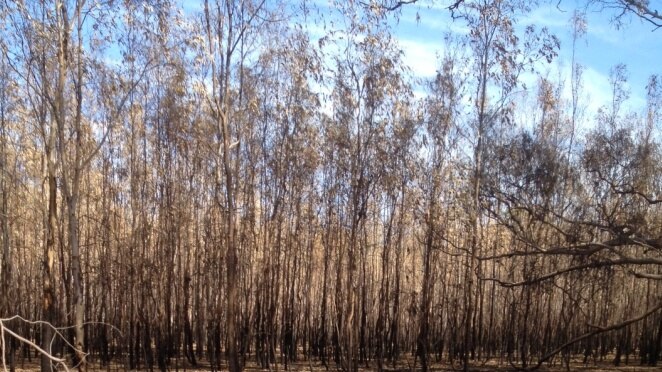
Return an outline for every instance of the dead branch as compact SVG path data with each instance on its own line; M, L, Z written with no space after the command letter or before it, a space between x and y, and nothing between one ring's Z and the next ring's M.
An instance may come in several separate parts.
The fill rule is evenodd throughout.
M66 359L62 358L57 358L31 341L21 336L5 326L5 322L15 319L22 319L21 317L15 316L13 317L4 319L0 319L0 339L2 340L0 344L1 348L0 352L2 355L2 362L3 370L6 372L8 371L5 358L5 346L4 335L6 333L23 343L35 349L41 354L45 356L57 365L61 365L65 371L70 371L66 364ZM49 323L40 321L39 324L45 324L52 328L60 337L62 337L57 328ZM27 322L34 324L35 322Z
M640 321L655 313L662 308L662 304L661 302L644 313L633 318L623 321L623 322L607 326L592 326L593 330L575 338L565 343L544 355L535 366L521 370L533 371L541 367L542 364L566 348L576 343L599 334L619 329Z
M380 9L386 11L394 11L400 8L405 5L413 4L418 2L418 0L400 0L392 4L388 4L382 3L375 6ZM452 4L445 8L451 11L453 11L458 9L460 5L465 1L463 0L455 0ZM374 4L370 4L363 2L360 3L365 7L374 7Z
M662 261L654 258L624 258L612 260L595 261L584 264L572 266L555 271L535 278L518 282L506 282L496 278L479 278L482 280L495 282L500 285L507 288L519 287L536 284L549 280L566 273L588 269L592 269L612 266L629 265L658 265L662 266Z

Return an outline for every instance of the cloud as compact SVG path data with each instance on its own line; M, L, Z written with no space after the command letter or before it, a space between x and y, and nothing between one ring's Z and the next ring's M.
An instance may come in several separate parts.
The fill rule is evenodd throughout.
M582 72L582 80L579 92L579 99L578 104L581 109L585 109L589 117L595 114L599 108L608 104L611 100L611 90L608 76L591 67L581 66ZM540 70L540 75L528 72L522 75L520 80L526 83L529 92L534 92L538 89L538 85L540 76L548 79L553 82L559 82L562 86L561 98L567 102L572 102L572 74L570 61L564 60L560 60L558 63L551 65L544 71Z
M607 105L611 100L611 90L608 76L591 67L585 67L583 74L583 91L586 93L582 94L587 107L589 115L594 115L598 110L600 108ZM567 96L571 97L570 88L569 90L570 85L568 83Z
M592 121L600 109L604 107L610 107L612 100L612 89L608 73L604 73L594 67L586 66L582 66L582 77L581 88L579 92L579 110L584 112L583 120ZM551 66L543 76L547 76L551 81L560 81L563 85L563 89L561 93L562 99L567 102L572 102L571 65L570 61L566 60L562 60L558 63ZM621 108L621 113L624 114L630 112L640 112L645 108L646 102L644 98L645 92L643 88L639 89L631 84L626 83L626 87L630 92L630 98L624 102ZM537 89L538 77L533 74L525 74L522 78L526 83L529 88L529 92L533 92Z
M546 27L553 30L567 28L569 24L569 19L572 15L571 11L562 13L556 6L549 4L547 5L538 7L529 13L520 18L517 23L525 26L532 24L539 28Z
M449 33L463 35L468 34L470 30L464 21L453 20L449 11L444 7L440 8L432 3L429 7L406 7L398 17L398 28L405 30L422 38L429 39L433 34L441 38L442 34Z
M403 61L411 69L414 76L422 78L435 76L438 65L437 50L438 52L437 44L433 42L425 42L408 39L399 39L398 43L403 52Z
M589 67L584 70L584 89L586 93L585 98L587 102L587 106L589 115L593 115L597 113L598 109L604 106L610 107L612 99L612 88L609 80L609 76L600 72L595 69ZM626 89L630 91L629 99L624 102L621 109L622 113L631 112L640 112L645 108L646 102L639 89L634 89L631 84L626 83Z
M592 121L600 107L611 105L611 90L609 80L609 68L623 59L630 64L631 90L631 98L623 104L623 112L633 111L640 112L645 106L645 80L650 71L656 69L655 60L659 53L658 48L652 48L657 42L647 33L630 35L622 30L615 30L608 23L604 15L589 14L589 34L577 43L576 57L578 62L584 65L582 86L579 103L584 112L583 120ZM439 56L448 47L443 35L459 36L468 32L464 22L452 20L445 9L421 7L405 7L399 17L399 21L393 27L393 35L402 51L402 61L411 71L412 76L419 79L428 79L435 76L439 65ZM554 4L535 8L532 12L521 17L517 23L523 27L528 24L535 24L537 28L548 27L550 31L557 34L563 43L556 62L551 64L542 63L538 67L539 73L523 73L520 80L527 85L529 94L536 94L539 75L547 76L551 81L562 81L563 87L562 98L567 102L571 101L571 58L572 46L569 19L572 14L572 9L558 10ZM320 22L308 22L306 27L314 42L329 31ZM425 89L415 84L415 96L419 97L425 96ZM318 3L326 0L313 0ZM638 30L633 24L632 29ZM647 44L649 48L642 47Z

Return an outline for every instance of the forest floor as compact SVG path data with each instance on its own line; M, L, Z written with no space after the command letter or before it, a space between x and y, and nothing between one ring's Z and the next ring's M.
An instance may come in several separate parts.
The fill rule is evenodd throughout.
M647 372L662 371L662 366L653 367L640 365L633 363L616 367L610 360L600 361L586 365L578 358L570 363L570 370L558 364L553 366L544 365L537 371L546 372L584 371L598 372L602 371L609 372ZM281 364L273 365L270 372L280 372L291 371L295 372L306 371L336 371L335 364L331 364L328 369L318 361L300 361L289 364L287 369ZM175 372L185 371L190 372L207 372L212 370L207 363L200 363L196 366L192 366L184 360L171 361L168 371ZM491 362L477 364L471 367L470 371L478 372L501 371L512 371L516 370L507 363L497 364L498 360ZM384 368L385 372L398 372L421 371L419 363L414 364L412 360L402 360L402 361ZM113 371L127 371L126 366L118 363L102 366L97 363L92 362L88 364L88 372ZM38 360L34 359L30 361L16 360L15 372L34 372L39 371ZM447 363L440 363L432 362L429 371L462 371L461 367L458 363L454 366ZM253 362L248 362L243 371L247 372L268 371L270 370L261 368ZM372 363L370 367L362 366L358 370L364 372L377 370L376 363ZM158 367L154 366L153 370L158 372ZM144 367L140 369L144 371L150 370ZM65 369L59 367L58 372ZM0 372L3 367L0 363ZM227 370L222 367L221 371Z
M631 357L627 365L624 357L619 367L613 365L614 355L608 355L601 359L591 359L585 364L583 355L576 355L570 359L570 368L566 368L558 359L552 359L552 363L543 364L537 371L544 372L586 371L597 372L601 371L612 372L647 372L662 371L662 361L655 367L640 365L637 358ZM272 372L299 371L336 371L340 369L331 361L327 367L318 360L302 360L285 365L281 363L271 365L271 369L263 369L253 360L249 359L244 367L244 371L248 372L267 371ZM470 371L477 372L502 371L518 371L505 358L501 359L494 358L486 361L472 363ZM398 362L385 364L383 371L388 372L406 372L421 371L420 362L410 354L405 354ZM184 358L170 359L169 371L203 372L212 371L208 360L198 361L197 365L193 366ZM103 367L97 360L88 357L88 371L101 372L127 371L126 365L118 359ZM17 357L15 361L15 372L30 372L39 371L39 360L36 356L29 359ZM462 371L462 366L458 360L454 364L450 364L447 359L440 361L430 355L430 371ZM359 368L360 372L378 371L377 362L373 360L368 363L362 363ZM158 371L159 367L155 364L151 371ZM142 365L140 370L148 371L151 370ZM4 372L3 367L0 360L0 372ZM65 370L61 367L57 371ZM221 368L221 372L228 369ZM9 371L9 364L6 369Z

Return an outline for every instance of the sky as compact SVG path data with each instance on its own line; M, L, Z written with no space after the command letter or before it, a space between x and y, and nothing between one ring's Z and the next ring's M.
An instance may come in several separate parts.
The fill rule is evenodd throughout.
M652 25L636 17L626 17L622 26L618 27L611 21L616 14L613 10L590 10L586 13L587 33L576 45L576 61L584 67L584 97L588 112L596 112L599 107L611 101L609 82L610 70L619 63L625 63L629 74L630 99L625 105L634 111L640 111L645 107L646 85L651 74L662 74L662 29L655 31ZM441 5L427 6L428 3L403 6L398 23L393 25L393 30L404 53L404 59L417 77L434 77L437 66L437 54L442 48L444 34L450 32L459 35L466 31L461 20L452 20L448 11ZM577 5L574 1L563 0L557 5L557 1L542 5L520 18L516 26L522 29L527 25L532 24L539 28L546 27L559 38L561 45L558 58L549 65L540 65L538 70L542 75L549 74L550 78L560 77L566 81L568 96L572 53L572 30L570 20ZM662 7L662 0L651 0L652 7L656 9ZM534 76L523 76L524 80L534 84L538 78ZM435 3L447 5L448 1L436 1ZM661 7L656 7L656 2L660 3Z
M587 33L576 44L576 61L583 66L583 99L588 113L595 113L600 107L609 103L611 99L609 83L610 70L619 63L624 63L628 69L630 97L625 106L631 110L640 112L644 109L646 101L646 84L651 74L662 74L662 29L655 30L653 25L635 16L627 16L622 19L624 24L619 27L612 21L617 12L613 9L590 9L586 11ZM415 3L402 6L397 14L392 17L392 32L404 54L403 58L415 77L422 78L434 77L438 65L438 55L443 47L445 34L463 35L468 30L462 20L453 20L446 8L451 0L420 0ZM561 44L558 57L550 64L545 63L538 66L537 72L554 80L560 78L565 81L565 94L569 99L572 52L572 28L569 24L575 10L585 4L586 0L552 0L543 2L529 13L519 18L515 26L522 30L531 23L538 29L545 27L559 38ZM321 16L328 20L334 18L333 0L309 0L318 10ZM325 33L318 17L309 17L306 25L313 41ZM186 12L199 12L202 8L202 0L182 0ZM538 77L532 74L522 75L522 80L530 87L534 87ZM662 9L662 0L650 0L651 9Z

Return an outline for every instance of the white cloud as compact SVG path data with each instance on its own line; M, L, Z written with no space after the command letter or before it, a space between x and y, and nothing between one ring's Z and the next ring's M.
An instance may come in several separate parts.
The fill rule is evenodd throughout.
M442 14L422 13L420 16L420 20L415 27L419 28L422 33L432 33L438 35L440 39L444 34L449 33L459 35L468 35L471 29L462 21L455 21L447 14Z
M520 18L517 23L518 23L524 26L532 24L539 28L546 27L551 29L555 29L568 27L569 23L569 18L572 14L571 12L561 13L555 5L549 4L547 5L538 7L529 13Z
M610 107L612 99L612 88L609 79L609 75L598 70L592 67L583 66L581 88L579 92L578 103L578 107L580 115L579 120L590 125L601 107ZM541 75L546 77L552 81L560 81L563 86L562 88L561 97L565 102L572 103L571 64L568 60L561 60L559 63L552 65L544 72ZM646 103L643 94L643 90L640 91L632 88L630 84L626 84L626 88L630 90L630 98L624 102L621 108L621 113L624 114L631 112L641 112L645 107ZM527 86L529 96L535 96L538 86L539 75L530 73L525 73L520 78Z
M625 41L626 43L626 38L623 32L615 30L613 27L605 23L589 22L587 28L587 34L590 40L599 40L605 43L615 46L621 46Z
M612 97L612 88L609 81L609 76L598 71L592 68L586 68L584 72L584 87L586 94L587 106L591 115L595 114L600 107L611 105ZM631 86L631 84L626 83L626 87L630 92L629 99L624 102L622 107L623 113L630 112L639 112L645 108L646 102L642 95Z
M436 44L432 42L424 42L407 39L399 39L398 43L403 52L403 61L411 69L414 76L423 78L435 76L438 66L437 51Z
M404 9L402 13L398 18L398 23L407 29L417 33L423 38L432 38L436 37L441 39L444 34L448 33L462 35L468 34L470 30L464 21L453 20L449 11L444 7L440 8L436 5L432 4L428 7L408 7Z
M590 119L597 113L598 109L610 103L611 99L611 90L608 76L591 67L582 66L582 80L578 103L580 111L584 109L587 116L585 119ZM552 81L560 81L563 85L563 89L561 93L561 98L567 102L572 102L571 65L569 61L562 60L555 64L550 66L546 73L541 74ZM529 91L535 92L538 88L538 75L527 73L521 79L526 82Z
M588 110L588 115L594 115L600 107L607 105L611 100L611 90L608 76L591 67L585 67L583 74L583 90L586 94L581 94ZM566 84L567 86L565 94L567 98L571 98L570 84ZM567 76L570 76L568 68Z

